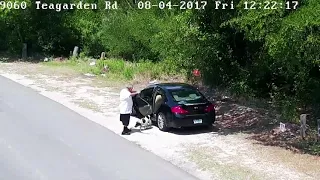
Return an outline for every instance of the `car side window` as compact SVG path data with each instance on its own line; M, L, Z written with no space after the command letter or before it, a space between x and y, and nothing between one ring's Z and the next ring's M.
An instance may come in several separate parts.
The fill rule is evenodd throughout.
M160 94L166 103L167 99L165 92L163 90L159 88L158 90L157 88L156 95Z
M140 92L140 97L146 101L147 101L150 105L152 101L152 98L153 88L147 88L149 89L145 89Z

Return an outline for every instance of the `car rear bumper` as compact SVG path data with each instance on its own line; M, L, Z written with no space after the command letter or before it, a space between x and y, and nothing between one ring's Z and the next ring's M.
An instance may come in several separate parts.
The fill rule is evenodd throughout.
M189 116L173 115L170 119L167 126L175 128L186 127L204 126L206 126L214 124L215 120L215 113L209 113L207 114L201 115ZM196 123L193 121L198 119L200 119L203 121L200 123Z

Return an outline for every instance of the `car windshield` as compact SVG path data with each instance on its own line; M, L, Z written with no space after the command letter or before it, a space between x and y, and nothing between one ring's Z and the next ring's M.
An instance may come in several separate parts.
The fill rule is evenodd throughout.
M180 104L197 103L202 103L206 102L206 100L201 93L196 90L190 89L174 89L176 90L171 90L169 91L172 96L174 100Z

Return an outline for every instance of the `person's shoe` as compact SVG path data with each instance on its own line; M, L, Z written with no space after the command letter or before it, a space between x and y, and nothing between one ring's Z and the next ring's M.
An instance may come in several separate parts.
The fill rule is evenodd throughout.
M131 129L130 129L126 127L125 127L123 131L129 133L131 132Z
M121 134L124 135L130 135L130 132L123 131Z
M134 127L138 127L141 126L141 123L137 122L136 123Z

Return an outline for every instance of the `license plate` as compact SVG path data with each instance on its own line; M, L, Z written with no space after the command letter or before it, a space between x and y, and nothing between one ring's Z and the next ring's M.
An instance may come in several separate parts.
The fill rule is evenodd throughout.
M202 123L202 119L195 119L197 120L193 120L194 124L201 124Z

